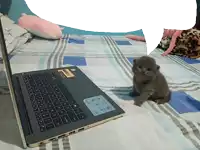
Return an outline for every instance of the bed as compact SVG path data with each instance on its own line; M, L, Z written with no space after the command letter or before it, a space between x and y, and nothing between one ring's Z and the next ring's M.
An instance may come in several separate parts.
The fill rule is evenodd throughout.
M200 149L199 118L199 108L200 104L198 100L200 98L199 91L200 80L199 61L197 60L194 61L173 56L161 57L162 50L157 49L151 54L161 66L161 70L166 76L172 90L175 91L169 104L159 106L150 102L144 104L142 108L137 107L132 105L132 98L127 95L131 89L132 78L131 73L131 67L133 59L146 54L146 47L144 43L130 40L122 36L97 36L87 35L83 36L75 35L65 35L61 40L53 41L38 38L28 37L27 41L11 50L9 55L13 73L25 71L36 70L72 65L75 65L82 69L90 79L118 103L126 112L126 116L116 120L67 138L61 139L35 149L65 149L80 150L121 149L129 150L131 146L132 148L142 150L150 149L155 150L184 150L188 149L195 150ZM3 142L2 146L15 147L19 147ZM2 82L6 80L1 78Z
M200 150L200 101L200 60L193 60L170 55L166 57L161 57L161 49L155 49L151 55L158 63L161 67L161 70L165 75L173 92L171 100L168 104L158 105L152 102L145 103L141 108L133 105L133 99L127 95L131 89L132 79L131 68L133 59L146 54L146 47L145 43L135 41L128 39L123 36L89 35L75 35L67 34L60 40L47 40L35 37L26 31L20 28L7 18L4 18L4 24L8 24L4 30L4 35L6 38L10 62L13 73L59 67L74 65L78 66L93 82L105 92L124 109L126 113L124 117L71 136L60 139L33 149L31 150L113 150L128 150L132 149L137 150ZM14 115L12 111L3 65L1 60L0 69L0 87L1 91L0 98L1 103L0 108L0 148L4 150L21 150L21 143Z

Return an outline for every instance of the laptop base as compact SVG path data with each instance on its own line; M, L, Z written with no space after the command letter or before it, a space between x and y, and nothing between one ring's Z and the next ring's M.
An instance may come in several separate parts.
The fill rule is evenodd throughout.
M13 78L15 90L15 94L17 101L20 117L22 124L24 134L28 146L33 147L37 146L44 143L47 143L60 137L67 136L84 130L95 126L109 121L123 116L124 112L115 102L93 83L78 67L72 66L74 67L67 67L54 69L44 70L29 72L14 74ZM38 121L46 119L44 118L37 120L37 116L35 115L34 106L30 104L33 102L30 98L30 92L28 92L29 86L26 85L26 76L34 76L38 77L34 81L34 83L37 83L39 76L45 74L46 77L50 73L52 76L52 82L59 83L61 90L67 99L67 102L72 101L76 102L80 109L85 113L86 117L79 120L75 121L67 114L64 114L72 121L69 123L63 124L54 128L41 130L40 126ZM64 110L64 104L61 104L56 111L56 113L61 112L62 108L66 113L68 112L67 106ZM35 86L36 91L37 89L44 90L41 88L39 88L41 83L39 82ZM54 118L49 117L50 121L54 122ZM49 84L45 87L53 86ZM45 102L45 106L49 106ZM48 123L43 127L47 127ZM56 99L55 104L58 102ZM73 109L74 112L77 109ZM50 114L54 116L54 113ZM77 116L80 114L76 114ZM62 116L58 117L61 118Z

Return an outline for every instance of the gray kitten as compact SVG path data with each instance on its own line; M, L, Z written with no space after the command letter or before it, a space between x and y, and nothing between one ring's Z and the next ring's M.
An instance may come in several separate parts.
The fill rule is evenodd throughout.
M140 106L146 101L149 100L156 102L157 104L161 104L165 103L169 101L171 96L171 91L170 91L166 80L162 73L160 71L160 66L156 64L156 60L148 56L143 56L137 59L134 59L133 64L132 70L134 75L133 78L133 90L130 94L133 96L136 96L134 102L135 105Z

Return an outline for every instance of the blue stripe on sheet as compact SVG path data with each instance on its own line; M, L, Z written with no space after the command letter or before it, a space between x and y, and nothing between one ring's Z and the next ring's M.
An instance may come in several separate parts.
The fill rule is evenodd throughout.
M128 41L124 40L123 41L121 40L116 40L114 41L118 44L116 45L133 45L127 40Z
M16 55L9 54L8 56L10 61L12 57Z
M132 57L127 57L128 60L132 65L133 63L134 58Z
M86 60L84 57L74 56L64 56L63 61L63 65L67 65L68 64L76 66L86 66L87 65Z
M196 64L200 63L200 60L196 59L189 58L185 57L179 57L187 63L190 64Z
M68 43L80 44L84 44L85 43L84 40L80 39L69 38L68 41Z
M200 110L200 102L190 96L184 92L179 92L175 91L177 92L172 92L171 99L169 102L169 104L174 110L180 114L192 112L199 112ZM132 100L130 96L128 94L127 96L123 96L123 98L127 98L124 100ZM135 96L136 95L133 95L133 99Z
M9 60L11 60L11 58L15 55L9 54L8 57ZM0 57L0 64L3 64L3 59L4 58Z
M184 92L172 92L171 99L169 103L178 113L183 114L181 113L195 112L199 112L200 110L200 102L195 99L189 95Z

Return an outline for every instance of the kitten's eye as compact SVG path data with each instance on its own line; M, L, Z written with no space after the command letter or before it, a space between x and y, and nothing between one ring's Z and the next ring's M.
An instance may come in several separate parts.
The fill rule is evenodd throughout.
M140 69L143 67L139 66L137 67Z
M147 68L147 71L151 71L151 69L149 68Z

